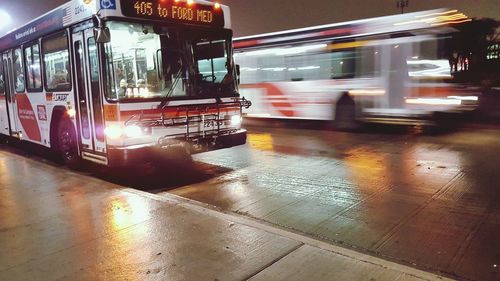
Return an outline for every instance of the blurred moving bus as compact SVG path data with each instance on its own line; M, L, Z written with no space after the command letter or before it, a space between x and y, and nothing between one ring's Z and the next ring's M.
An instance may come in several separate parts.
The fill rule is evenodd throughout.
M238 94L232 56L232 36L228 6L206 1L114 0L72 0L0 38L0 134L35 143L56 150L68 165L76 164L81 158L105 165L122 165L138 160L146 160L173 150L193 153L200 151L240 145L246 143L246 131L240 127L242 105Z
M355 127L358 121L421 124L433 124L442 113L462 112L474 109L478 102L478 88L468 87L454 83L449 60L449 35L455 31L454 24L470 21L465 15L454 10L435 10L339 23L238 38L234 39L235 61L240 67L240 94L253 101L252 107L243 113L251 117L333 120L337 127L347 129Z

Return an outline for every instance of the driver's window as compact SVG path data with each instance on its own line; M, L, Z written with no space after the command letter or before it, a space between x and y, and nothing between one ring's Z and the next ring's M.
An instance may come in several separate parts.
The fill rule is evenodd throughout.
M225 45L225 41L221 40L221 41L206 42L196 43L196 58L197 62L198 70L204 81L211 82L220 83L228 73L227 64L227 51Z

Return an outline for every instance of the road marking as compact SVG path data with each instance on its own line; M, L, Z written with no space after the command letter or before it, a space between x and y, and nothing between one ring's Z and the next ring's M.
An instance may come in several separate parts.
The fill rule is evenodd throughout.
M172 203L197 212L223 219L232 223L236 223L244 225L297 241L302 243L308 245L359 261L374 265L425 280L453 280L436 274L413 268L408 266L385 260L381 258L372 256L349 249L338 246L297 233L290 230L280 228L272 224L224 210L220 208L207 204L168 193L163 193L160 195L150 193L143 191L130 188L125 188L121 190L138 195L148 197L152 199L164 202Z

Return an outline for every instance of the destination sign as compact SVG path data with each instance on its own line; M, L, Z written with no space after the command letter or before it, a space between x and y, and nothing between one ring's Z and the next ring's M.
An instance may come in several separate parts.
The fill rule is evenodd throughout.
M121 6L122 12L125 16L145 18L173 22L220 27L224 27L224 18L222 9L219 7L197 4L196 3L188 4L180 1L176 3L172 0L168 1L162 0L121 0Z

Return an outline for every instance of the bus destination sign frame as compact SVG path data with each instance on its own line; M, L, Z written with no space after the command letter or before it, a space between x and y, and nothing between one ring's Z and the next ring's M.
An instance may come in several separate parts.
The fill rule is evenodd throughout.
M176 2L173 0L121 0L121 7L123 15L126 16L164 21L167 22L216 27L224 27L224 16L222 8L217 8L214 6L204 5L197 3L188 4L185 2Z

